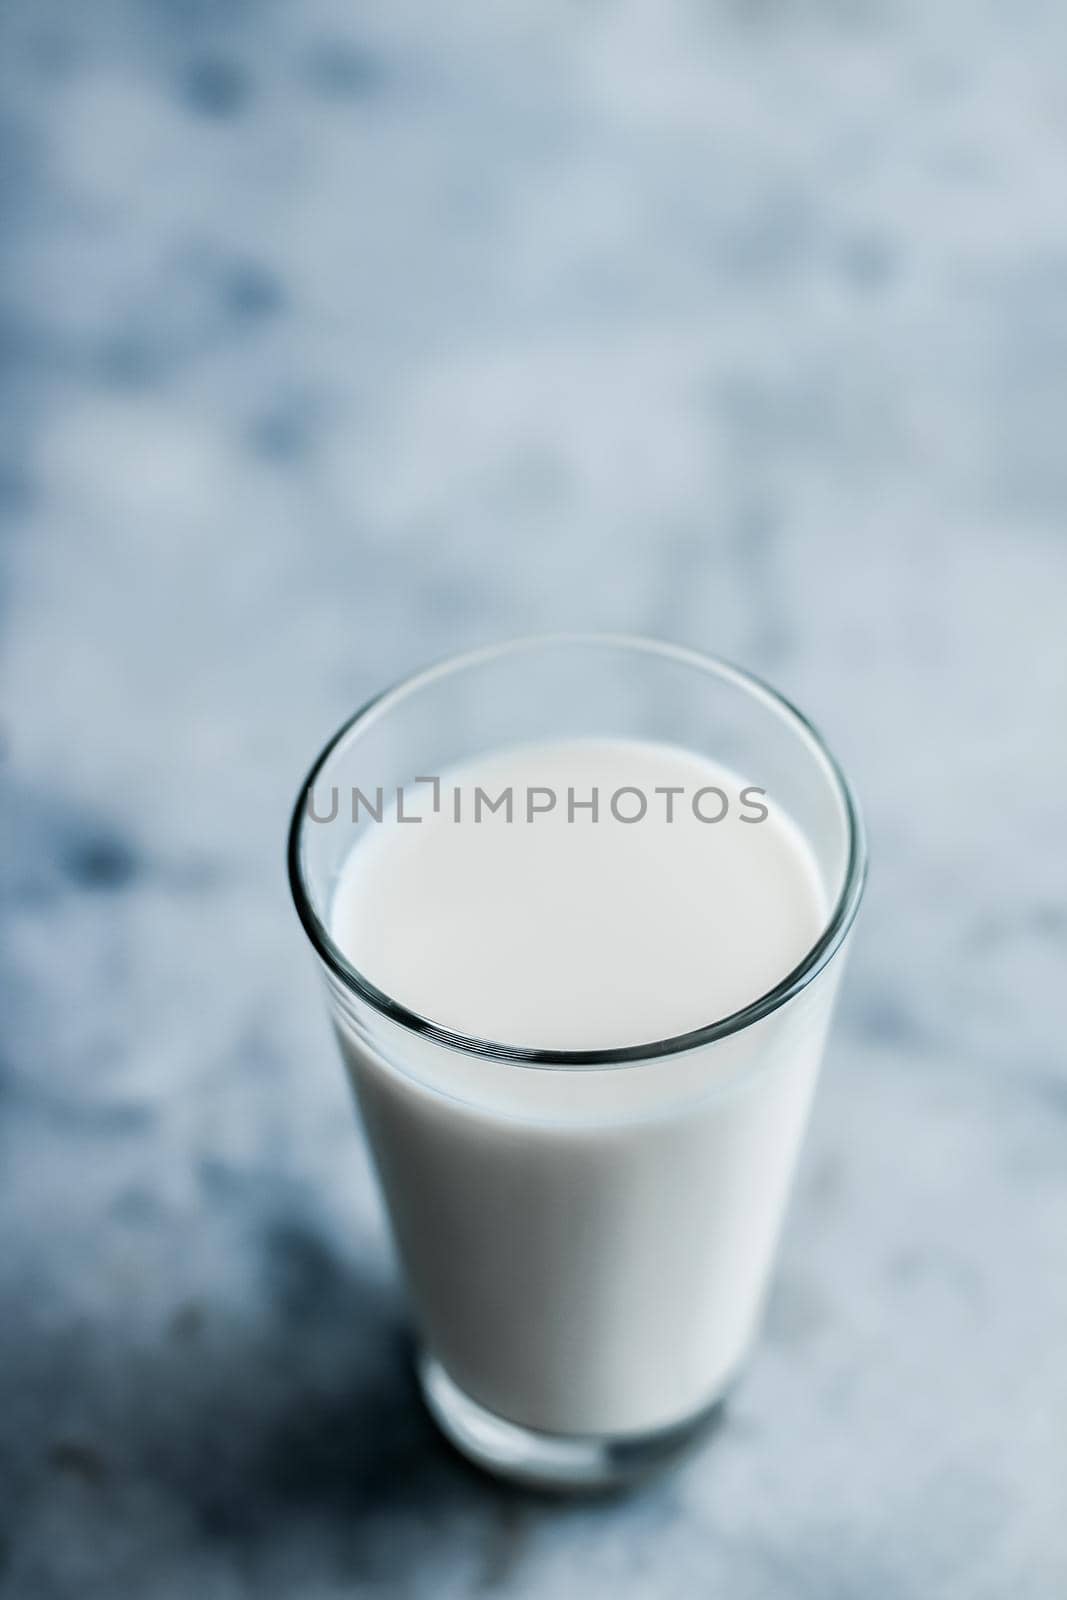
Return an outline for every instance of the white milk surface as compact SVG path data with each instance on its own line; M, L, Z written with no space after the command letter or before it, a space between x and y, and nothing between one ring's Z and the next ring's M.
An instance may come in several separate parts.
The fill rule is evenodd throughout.
M825 923L825 903L816 865L803 838L770 797L738 799L746 781L681 749L639 742L590 740L518 748L443 775L436 815L430 790L409 784L404 811L422 816L416 824L384 820L350 856L333 903L333 937L354 965L390 997L449 1029L484 1039L540 1048L588 1049L638 1045L682 1033L727 1016L764 994L803 959ZM480 822L473 819L477 786L493 799L511 787L514 820L482 806ZM556 796L555 806L526 820L526 795L547 807L542 788ZM610 808L615 794L621 816L636 817L644 797L648 808L641 820L619 821ZM454 790L460 787L461 821L454 822ZM583 804L598 790L598 818Z
M795 1001L729 1039L625 1067L539 1068L478 1057L425 1039L350 1006L338 1026L425 1340L463 1390L496 1413L535 1428L559 1433L633 1433L671 1424L715 1400L741 1361L753 1335L800 1143L836 982L835 963ZM773 988L811 950L827 920L827 896L809 846L769 793L764 800L741 792L749 780L678 748L634 741L587 741L515 747L441 775L440 804L435 813L429 786L408 786L405 813L421 822L366 824L342 872L333 901L331 933L346 958L387 995L445 1028L481 1039L546 1050L640 1046L723 1019ZM729 806L721 822L699 821L692 806L698 791L719 790ZM510 785L514 820L501 810L473 821L479 785L493 800ZM599 790L599 818L579 805L569 821L568 793L586 801ZM705 817L722 810L721 794L706 792L696 802ZM527 822L527 790L545 807Z

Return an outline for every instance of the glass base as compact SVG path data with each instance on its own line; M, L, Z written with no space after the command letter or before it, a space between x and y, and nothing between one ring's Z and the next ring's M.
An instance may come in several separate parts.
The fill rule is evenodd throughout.
M433 1355L420 1350L416 1361L419 1383L428 1410L447 1439L471 1462L496 1476L526 1486L559 1491L600 1491L621 1487L674 1463L711 1430L724 1409L724 1393L693 1417L671 1427L631 1435L597 1436L552 1434L531 1429L501 1417L481 1406L457 1386Z

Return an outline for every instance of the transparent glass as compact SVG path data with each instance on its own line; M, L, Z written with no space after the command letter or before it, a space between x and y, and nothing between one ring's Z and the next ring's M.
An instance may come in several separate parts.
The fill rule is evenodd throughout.
M601 1487L663 1463L701 1435L740 1368L756 1332L850 932L862 893L866 855L858 809L844 776L811 724L775 691L728 663L654 641L585 634L521 641L446 661L387 692L356 713L321 753L299 795L290 833L289 868L295 903L325 975L333 1021L366 1128L419 1332L422 1394L442 1430L468 1457L503 1476L558 1487ZM641 739L681 746L752 777L796 822L813 850L831 911L817 940L797 967L744 1009L684 1034L608 1050L549 1050L461 1035L409 1010L353 967L329 935L331 901L342 866L367 821L342 802L329 822L330 794L400 786L513 744L582 737Z

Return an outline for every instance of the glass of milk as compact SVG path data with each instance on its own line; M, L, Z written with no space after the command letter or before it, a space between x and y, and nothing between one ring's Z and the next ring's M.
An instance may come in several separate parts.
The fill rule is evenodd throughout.
M288 860L296 906L320 962L336 1032L369 1140L417 1326L421 1390L438 1425L466 1456L503 1476L562 1487L601 1487L670 1459L700 1435L740 1371L756 1332L866 867L861 820L847 781L812 725L779 694L733 665L640 638L580 635L522 641L452 659L412 678L367 704L329 741L302 788L292 823Z

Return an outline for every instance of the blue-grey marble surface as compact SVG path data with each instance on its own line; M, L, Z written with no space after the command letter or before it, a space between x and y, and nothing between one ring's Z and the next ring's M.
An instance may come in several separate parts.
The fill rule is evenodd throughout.
M3 984L0 1015L0 1586L4 1600L354 1600L361 1596L570 1600L1056 1600L1067 1592L1067 75L1067 9L1058 1L528 0L355 6L344 0L0 0L0 503L3 519ZM779 683L820 722L854 775L868 812L874 866L763 1341L715 1439L681 1470L620 1501L555 1504L495 1487L452 1458L416 1404L381 1213L281 864L286 811L309 757L338 720L383 683L438 654L522 631L594 626L664 635L739 659Z

